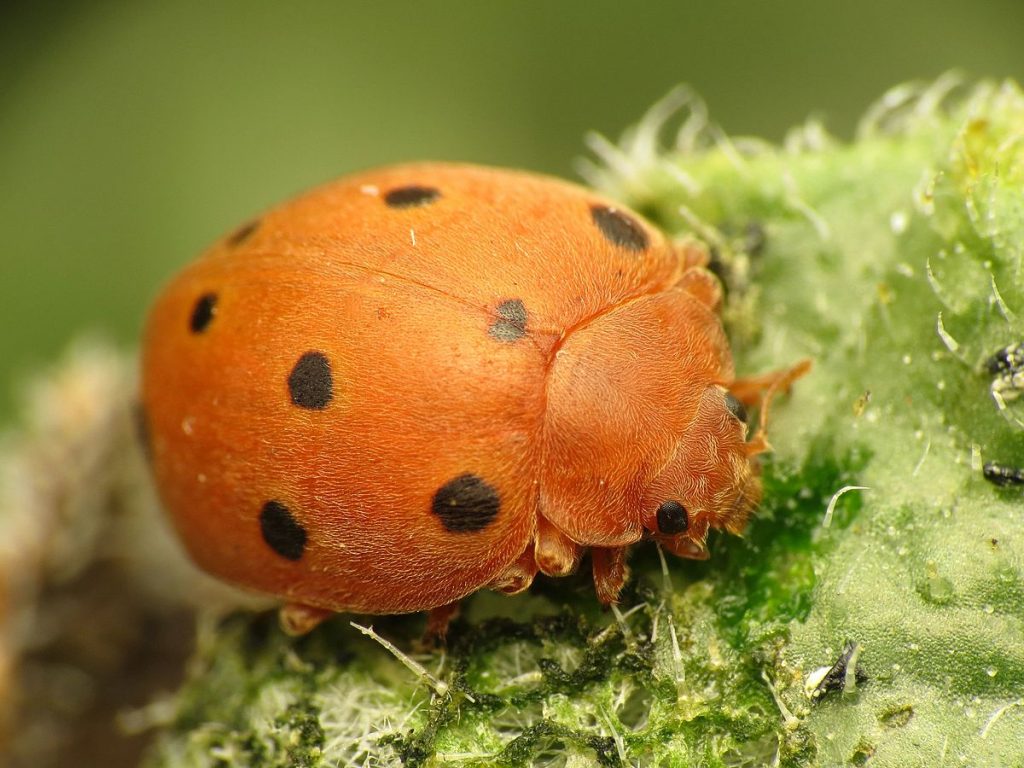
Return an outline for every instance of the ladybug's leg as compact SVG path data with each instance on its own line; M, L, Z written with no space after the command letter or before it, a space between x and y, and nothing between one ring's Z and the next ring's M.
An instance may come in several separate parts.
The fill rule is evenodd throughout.
M672 243L672 248L680 262L681 262L685 271L696 267L706 267L710 261L710 254L705 244L693 238L686 238Z
M279 623L283 631L288 635L297 636L306 634L315 628L323 621L333 615L336 612L298 603L285 603L279 610Z
M451 622L460 612L460 600L431 609L428 613L426 628L424 632L423 641L425 647L430 647L440 641L444 641Z
M617 602L619 594L628 576L628 569L625 563L626 547L592 547L591 552L593 575L597 597L602 604L607 605Z
M582 554L582 548L560 531L545 518L541 515L538 520L538 528L534 543L536 566L541 572L549 576L565 576L573 572L578 565Z
M530 544L518 559L503 570L486 586L491 589L510 595L517 594L527 589L532 583L538 569L535 560L533 544Z
M711 272L703 268L694 268L684 272L677 285L693 297L713 311L717 312L722 302L723 298L721 283Z

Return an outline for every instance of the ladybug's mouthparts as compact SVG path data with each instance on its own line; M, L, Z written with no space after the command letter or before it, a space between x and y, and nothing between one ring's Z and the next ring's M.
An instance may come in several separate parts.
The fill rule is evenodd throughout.
M751 472L744 483L739 484L737 494L729 508L721 515L721 526L731 533L740 534L744 529L749 519L760 501L762 493L760 479Z

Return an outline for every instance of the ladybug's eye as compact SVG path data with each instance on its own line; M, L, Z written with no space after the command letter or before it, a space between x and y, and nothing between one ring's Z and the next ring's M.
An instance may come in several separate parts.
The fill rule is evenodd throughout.
M681 533L687 530L688 526L688 515L686 509L677 501L672 500L664 502L660 505L657 511L657 526L660 533L670 535Z
M725 392L725 404L730 413L742 423L746 424L748 416L745 406L730 392Z

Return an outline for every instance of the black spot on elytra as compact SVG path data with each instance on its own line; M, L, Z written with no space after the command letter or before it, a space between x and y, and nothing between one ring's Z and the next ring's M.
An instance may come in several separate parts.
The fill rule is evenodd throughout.
M614 245L638 252L645 250L648 246L648 237L642 226L633 218L617 208L599 205L593 205L590 210L594 222L604 237Z
M683 505L676 501L670 500L661 504L657 511L657 526L660 533L668 535L680 534L688 529L688 515Z
M297 406L312 410L321 410L327 407L333 396L333 383L330 363L323 353L316 351L310 351L302 355L293 368L288 378L288 384L291 400Z
M488 333L494 338L506 342L513 342L525 335L525 328L527 320L527 314L523 303L520 299L505 300L496 307L497 317L488 329Z
M439 198L441 194L437 188L416 185L394 188L385 194L384 199L386 205L392 208L407 208L427 205Z
M726 392L724 398L726 406L730 413L741 422L747 424L748 415L745 406L730 392Z
M255 219L244 224L227 237L227 244L231 247L238 247L248 240L256 231L261 223L259 219Z
M211 292L204 294L197 299L190 317L189 326L191 331L196 334L204 332L215 317L218 298L217 294Z
M478 476L470 473L465 473L449 481L436 492L433 499L432 508L433 513L438 516L446 529L452 533L476 532L484 529L493 521L500 509L500 497L495 489Z
M132 409L132 417L135 430L135 435L138 442L147 461L151 461L153 452L152 450L151 431L148 414L144 406L141 402L136 402Z
M305 528L296 520L287 506L277 501L268 501L263 506L260 513L260 526L263 539L272 550L285 559L296 561L302 557L307 539Z

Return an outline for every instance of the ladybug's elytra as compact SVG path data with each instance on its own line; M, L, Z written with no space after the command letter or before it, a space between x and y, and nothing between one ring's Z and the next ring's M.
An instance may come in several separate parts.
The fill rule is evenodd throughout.
M746 408L804 373L808 365L738 381L718 314L722 293L701 246L674 244L631 211L578 186L533 174L461 165L417 164L372 171L323 186L275 209L223 239L170 283L152 309L144 340L141 404L149 455L161 497L187 549L200 566L225 580L284 598L282 621L292 632L306 631L331 612L392 613L432 610L439 623L459 599L483 587L515 594L529 586L537 572L557 577L572 572L589 548L597 594L604 604L615 600L625 580L625 548L647 536L682 557L704 558L709 528L740 532L762 495L755 456L767 448L763 426L747 441Z

